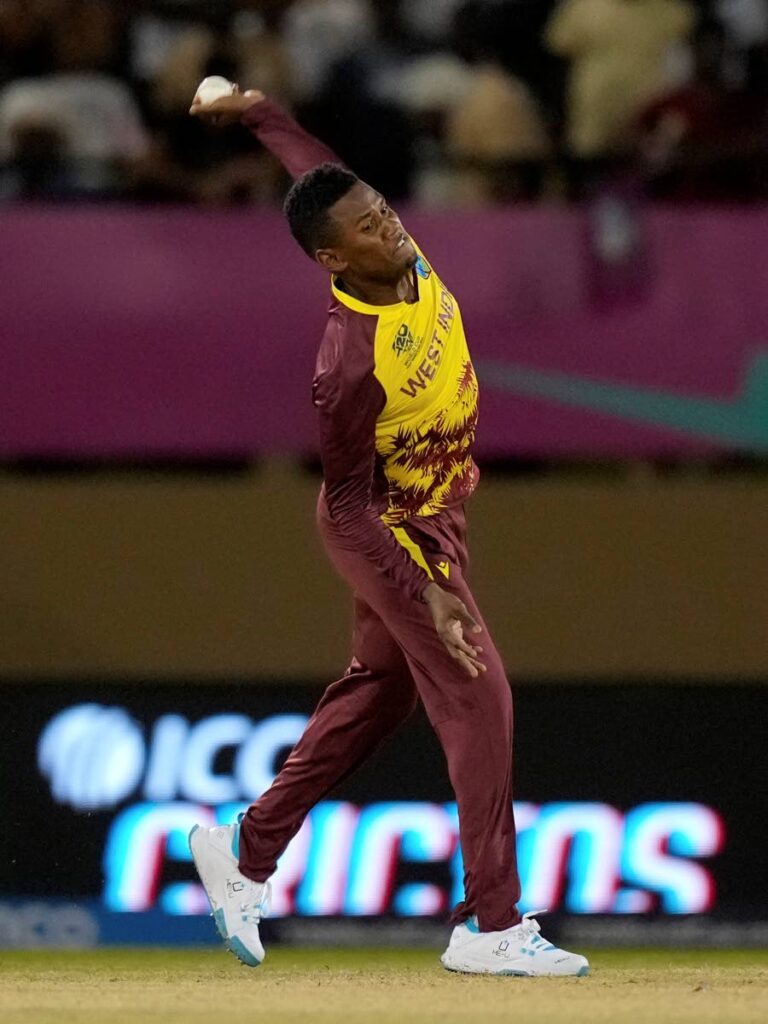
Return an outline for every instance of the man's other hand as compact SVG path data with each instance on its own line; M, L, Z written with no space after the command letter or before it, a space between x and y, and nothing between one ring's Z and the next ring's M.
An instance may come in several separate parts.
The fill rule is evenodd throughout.
M486 671L486 667L480 660L482 647L468 643L464 638L464 630L476 634L481 632L482 628L474 619L462 601L454 595L444 590L435 583L430 583L425 590L423 596L430 609L436 629L450 656L460 663L469 676L477 678L480 673Z
M215 125L230 125L238 122L247 109L266 98L263 92L256 90L248 90L244 93L240 92L239 87L235 85L235 90L232 95L224 96L210 103L203 103L196 94L189 112L193 116L199 117L204 122Z

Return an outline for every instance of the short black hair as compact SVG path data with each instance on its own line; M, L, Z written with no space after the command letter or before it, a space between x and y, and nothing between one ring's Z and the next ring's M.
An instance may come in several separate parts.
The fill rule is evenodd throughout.
M283 208L293 236L308 255L313 258L317 249L329 244L332 235L329 209L351 189L359 180L355 174L342 166L331 163L323 163L306 173L293 184L286 197Z

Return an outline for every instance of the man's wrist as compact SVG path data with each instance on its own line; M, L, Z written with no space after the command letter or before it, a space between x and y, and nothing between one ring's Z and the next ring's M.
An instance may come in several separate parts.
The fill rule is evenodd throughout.
M243 94L243 100L251 100L246 107L245 105L241 115L241 120L247 124L250 121L258 121L261 115L268 105L266 102L267 98L264 93L254 90L249 90Z
M421 595L423 601L428 604L440 594L442 593L442 589L435 581L430 581L424 588Z

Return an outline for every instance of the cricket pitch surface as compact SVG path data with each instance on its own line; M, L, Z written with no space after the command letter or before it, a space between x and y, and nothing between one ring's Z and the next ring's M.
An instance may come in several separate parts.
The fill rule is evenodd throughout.
M768 950L587 950L592 973L586 978L544 979L462 976L442 970L435 950L270 948L265 963L257 969L243 968L224 950L207 950L111 949L80 951L3 951L0 955L0 1020L6 1024L252 1024L263 1021L272 1024L411 1024L534 1021L538 1024L749 1024L768 1021Z

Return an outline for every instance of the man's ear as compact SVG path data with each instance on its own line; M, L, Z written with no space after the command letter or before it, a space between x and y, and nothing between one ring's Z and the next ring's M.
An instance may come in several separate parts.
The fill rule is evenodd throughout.
M327 248L315 250L315 260L328 271L335 275L341 274L348 266L348 262L340 258L335 250Z

